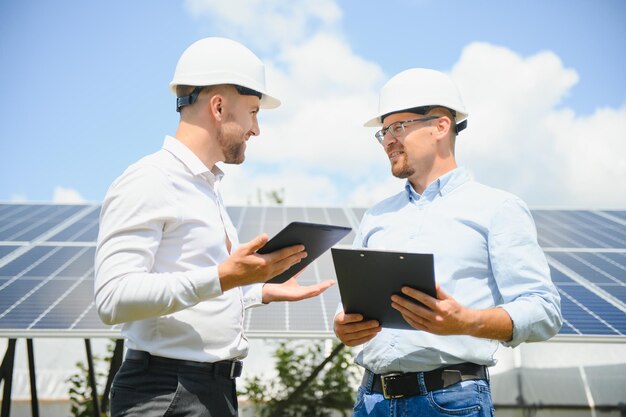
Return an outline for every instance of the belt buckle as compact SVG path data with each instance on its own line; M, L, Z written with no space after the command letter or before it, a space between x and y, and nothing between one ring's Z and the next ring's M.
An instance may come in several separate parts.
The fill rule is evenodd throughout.
M388 381L392 381L398 378L395 378L404 375L401 373L388 373L390 374L380 375L382 388L384 398L387 399L396 399L401 398L405 396L404 394L391 394L387 392L387 385Z
M229 377L230 379L234 379L240 375L236 375L237 367L238 363L239 364L241 363L238 361L232 361L231 364L230 368Z
M442 388L446 388L459 382L463 381L463 373L459 370L444 369L441 374Z

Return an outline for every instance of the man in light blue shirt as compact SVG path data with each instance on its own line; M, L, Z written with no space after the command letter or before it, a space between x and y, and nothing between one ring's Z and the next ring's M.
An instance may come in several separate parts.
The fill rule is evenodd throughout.
M335 318L335 334L348 346L364 345L356 360L366 371L355 403L355 416L414 416L437 415L492 416L493 410L489 388L487 367L495 364L494 355L500 343L513 347L525 342L546 340L555 335L561 327L560 298L551 280L547 261L537 242L535 225L526 204L514 195L475 182L455 161L454 147L457 134L466 127L468 115L457 88L447 75L433 70L415 68L397 74L382 88L378 114L365 125L383 127L375 135L389 157L393 176L408 179L404 190L372 207L364 216L354 243L354 247L434 254L437 293L435 298L407 287L401 290L409 299L394 295L390 302L415 330L384 329L374 320L364 321L362 315L339 312Z

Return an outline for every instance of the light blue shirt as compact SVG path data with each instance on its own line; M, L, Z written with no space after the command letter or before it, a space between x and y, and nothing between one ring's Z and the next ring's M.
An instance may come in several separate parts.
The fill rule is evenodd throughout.
M514 347L523 342L542 341L554 336L561 328L560 297L550 277L550 271L544 254L537 241L535 224L525 203L513 195L472 181L464 168L457 168L431 183L421 195L415 192L408 181L404 191L377 204L365 213L354 242L354 247L434 254L435 278L443 290L465 306L476 309L485 309L497 306L506 310L514 322L513 337L506 345ZM384 328L377 336L365 345L357 357L357 363L376 373L428 371L448 364L470 362L486 365L495 365L494 355L499 345L499 341L465 336L440 336L421 331Z

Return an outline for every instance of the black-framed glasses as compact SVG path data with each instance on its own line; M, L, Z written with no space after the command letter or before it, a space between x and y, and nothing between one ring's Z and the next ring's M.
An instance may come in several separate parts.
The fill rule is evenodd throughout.
M410 123L427 121L437 119L441 117L433 115L409 120L399 121L392 123L388 126L376 132L375 136L379 143L382 145L385 137L388 132L392 137L397 139L403 136L405 132L405 125Z

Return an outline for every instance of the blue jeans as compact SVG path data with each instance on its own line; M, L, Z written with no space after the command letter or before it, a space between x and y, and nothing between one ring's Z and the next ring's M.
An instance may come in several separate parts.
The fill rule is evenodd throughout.
M354 417L393 417L436 416L493 417L494 413L490 391L489 382L485 380L469 380L452 385L446 388L409 397L394 399L385 399L382 393L372 392L366 387L362 385L359 387L354 408Z
M177 366L151 363L147 364L140 360L132 360L126 359L114 379L111 391L111 417L121 416L154 417L158 416L221 417L238 416L235 380L208 372L202 369L189 366Z

